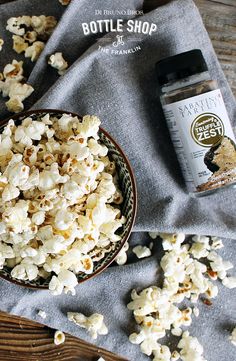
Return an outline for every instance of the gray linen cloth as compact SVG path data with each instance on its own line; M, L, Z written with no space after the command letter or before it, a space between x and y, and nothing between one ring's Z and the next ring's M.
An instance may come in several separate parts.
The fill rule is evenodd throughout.
M160 58L196 48L201 48L209 66L212 77L218 79L232 121L236 111L234 98L225 79L198 11L191 0L175 0L168 4L138 18L157 25L157 31L152 36L123 32L125 45L120 45L119 49L141 46L141 51L127 55L111 55L99 51L99 45L113 50L113 42L117 40L115 33L106 34L98 39L98 35L83 35L81 23L103 18L119 18L119 15L95 16L95 9L122 10L142 8L142 0L101 0L97 1L73 0L67 8L62 7L57 0L44 1L36 0L20 0L0 6L0 33L6 42L0 56L0 69L14 58L26 60L11 49L11 34L5 31L6 20L11 16L30 15L55 15L59 21L58 25L36 64L32 64L29 60L25 61L26 74L35 91L26 102L26 108L54 108L76 111L82 115L87 113L99 115L103 125L120 144L128 156L135 172L138 189L138 214L131 243L136 244L146 237L142 232L153 230L169 232L184 232L188 234L206 234L232 238L236 236L235 211L236 207L233 189L201 199L193 199L187 194L184 183L160 108L156 87L154 65ZM161 257L160 246L157 241L152 257L135 263L132 258L128 265L111 267L97 277L78 286L76 297L65 295L53 297L46 291L32 291L0 280L0 309L41 322L51 327L65 331L91 342L91 340L84 330L67 321L66 311L78 311L87 314L98 312L103 313L110 333L104 337L99 337L96 343L131 360L147 360L148 358L140 353L139 347L129 343L128 336L134 329L134 323L126 305L130 298L130 290L135 287L141 288L160 282L158 261ZM198 336L205 349L205 356L208 361L235 361L235 352L228 340L229 333L235 323L235 292L219 286L219 295L210 309L200 304L201 316L189 327L192 334ZM47 65L46 58L57 50L62 52L70 67L63 77L59 77L56 71ZM228 260L235 261L234 240L227 240L225 248L222 253ZM36 314L39 309L45 310L49 316L44 321ZM0 106L2 119L8 115L1 99ZM168 343L176 343L176 338L163 340ZM122 15L123 20L128 20L128 16Z

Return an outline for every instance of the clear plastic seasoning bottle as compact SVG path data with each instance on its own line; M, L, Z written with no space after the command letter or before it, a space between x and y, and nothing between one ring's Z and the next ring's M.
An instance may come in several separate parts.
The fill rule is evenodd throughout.
M205 195L222 187L236 184L236 141L225 106L220 89L219 89L216 81L211 79L209 74L207 65L203 56L201 50L196 49L161 60L156 64L156 69L159 85L161 89L161 102L170 133L178 158L189 192L198 195Z

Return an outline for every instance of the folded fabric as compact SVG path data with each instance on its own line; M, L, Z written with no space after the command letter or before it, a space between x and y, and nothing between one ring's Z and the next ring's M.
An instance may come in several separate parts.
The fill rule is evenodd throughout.
M28 81L36 90L25 103L27 108L54 108L77 112L82 115L87 114L96 114L101 118L103 127L110 132L122 147L130 160L135 173L138 189L138 214L134 229L137 232L153 230L168 232L184 232L188 234L205 234L236 238L236 230L234 188L203 198L195 199L188 196L158 99L155 71L155 62L162 58L195 48L201 49L207 61L212 77L219 81L230 117L233 121L236 110L235 101L219 65L214 51L197 9L191 0L176 0L136 19L157 25L157 31L151 35L132 33L126 31L122 34L124 43L115 47L118 53L111 52L117 39L116 33L84 35L81 23L103 18L110 18L114 20L121 17L116 10L139 10L142 6L142 0L108 0L93 1L72 0L69 6L64 9L57 0L52 0L46 3L38 0L20 0L0 6L0 34L3 34L5 42L0 58L0 68L15 58L24 60L29 77ZM99 345L125 356L130 360L147 360L140 352L138 346L130 345L127 335L135 329L125 305L129 299L130 290L135 286L145 287L157 281L157 250L152 258L121 267L111 267L101 275L77 287L77 295L52 297L48 291L31 291L1 280L0 297L0 306L2 310L30 318L41 322L36 311L43 308L50 316L43 322L49 326L63 330L90 341L85 332L66 320L66 311L78 311L87 313L104 312L110 332L108 336L101 337L96 341ZM10 16L35 15L54 15L60 21L35 65L11 49L12 45L11 34L5 30L6 21ZM233 299L228 290L224 290L210 311L203 308L204 316L208 318L207 325L203 322L191 328L196 336L201 335L202 341L206 346L207 361L234 360L233 350L227 351L227 341L221 339L221 330L225 322L229 322ZM47 63L48 56L57 51L62 52L70 67L62 78ZM233 258L233 241L227 241L226 256ZM103 9L114 10L110 15L95 15L95 9ZM1 119L9 115L5 109L4 103L1 99ZM136 244L142 238L140 233L132 235ZM122 54L122 50L131 48L135 50L129 54ZM101 52L101 47L109 49L111 53ZM125 22L129 19L128 15L121 15ZM214 331L214 340L210 339ZM216 347L220 352L215 353Z

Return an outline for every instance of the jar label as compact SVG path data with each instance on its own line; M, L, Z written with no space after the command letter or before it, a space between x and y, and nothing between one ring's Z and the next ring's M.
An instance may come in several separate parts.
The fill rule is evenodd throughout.
M236 181L236 141L225 106L220 89L212 91L166 105L162 105L175 149L187 184L190 191L201 192L221 187Z

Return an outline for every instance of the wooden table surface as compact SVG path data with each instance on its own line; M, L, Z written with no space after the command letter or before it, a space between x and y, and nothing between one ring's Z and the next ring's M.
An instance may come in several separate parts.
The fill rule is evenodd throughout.
M106 361L120 361L124 359L87 343L67 334L65 343L59 346L54 346L53 339L54 330L19 317L11 316L5 313L0 313L0 361L8 361L12 360L17 361L68 361L95 361L102 355ZM199 8L220 62L235 95L236 95L236 0L194 0ZM149 10L169 1L169 0L145 0L145 9ZM0 4L8 1L0 0Z

